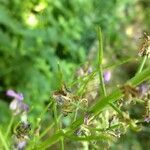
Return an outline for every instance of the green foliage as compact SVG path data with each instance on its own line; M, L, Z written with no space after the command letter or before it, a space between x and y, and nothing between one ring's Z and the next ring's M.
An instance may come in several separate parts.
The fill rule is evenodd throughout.
M0 110L0 122L3 122L0 126L0 140L3 145L0 144L0 148L9 149L13 142L9 135L11 135L11 128L17 127L20 117L10 119L12 115L5 100L11 101L6 96L7 89L13 89L24 94L25 100L30 107L28 118L32 125L31 135L32 139L28 143L29 148L38 148L36 149L48 148L61 141L61 149L63 150L66 141L77 141L85 146L89 145L96 149L101 145L108 145L115 142L117 138L110 134L117 130L126 133L126 128L129 127L134 130L139 130L135 121L127 117L128 113L116 106L125 95L120 86L130 85L136 88L140 83L147 82L150 78L150 71L147 64L149 63L147 56L142 60L138 71L136 67L140 61L134 58L137 54L135 38L138 34L134 29L136 24L140 25L140 29L148 30L149 24L147 20L149 12L146 0L141 1L135 0L48 0L0 0L0 105L3 109ZM74 106L69 110L71 111L67 117L64 117L64 112L53 97L53 90L56 90L56 97L61 93L64 99L70 104L62 108L67 110L67 107ZM114 80L109 85L105 84L103 75L104 71L110 69L113 73ZM92 98L86 93L91 94L97 86L99 90L98 98L93 98L89 104L89 108L87 108L86 101L87 97ZM114 113L119 119L111 126L107 127L109 124L109 114ZM87 113L93 120L93 126L85 126L85 116ZM96 45L97 39L95 27L100 26L98 34L99 40L99 52ZM77 68L80 64L84 64L81 70L85 76L77 74ZM88 74L88 67L92 64L96 64L94 69L91 74ZM93 47L96 51L92 59L88 59ZM135 100L142 102L142 108L145 109L146 102L141 98ZM78 136L75 134L79 129L86 135ZM128 68L127 63L134 68L133 73L129 72L133 70ZM67 87L61 89L63 84ZM39 136L34 133L39 131ZM85 61L89 61L87 67ZM98 55L98 62L95 56ZM66 119L69 123L64 123ZM103 31L103 40L101 31ZM96 145L93 141L99 143ZM71 92L67 88L71 88Z
M92 0L94 1L86 0L74 0L70 1L64 0L58 1L44 0L32 1L28 0L24 1L13 0L9 1L4 1L0 0L0 27L1 25L0 34L0 53L1 61L0 65L1 71L0 76L2 83L1 83L3 90L11 88L24 92L27 101L32 105L37 99L40 103L47 100L49 96L49 91L52 89L58 88L57 82L53 83L53 81L57 81L57 62L59 61L64 72L68 77L75 68L77 64L81 63L85 60L87 51L95 39L96 38L94 29L96 25L101 25L109 40L114 41L114 35L119 29L117 21L121 20L119 14L125 15L124 12L128 5L132 6L134 2L124 1L121 2L117 1L102 1ZM122 17L122 24L128 21L126 17ZM118 33L116 36L120 37Z

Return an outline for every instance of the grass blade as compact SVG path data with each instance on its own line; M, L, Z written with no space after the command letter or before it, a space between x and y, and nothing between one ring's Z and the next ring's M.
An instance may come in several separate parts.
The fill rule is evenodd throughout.
M122 98L124 94L122 92L119 88L116 88L113 92L106 97L104 97L99 101L98 101L91 107L89 112L94 113L94 115L95 115L101 112L105 107L111 103L112 103L121 98L121 96ZM150 68L143 70L142 72L138 74L130 80L126 82L128 83L126 84L131 84L132 86L136 86L138 85L144 81L148 80L149 78L150 80Z
M98 141L105 140L111 140L112 142L112 137L104 134L102 134L98 136L87 136L83 137L73 136L67 136L66 134L66 138L67 138L74 141L90 141L94 140Z
M139 73L134 77L127 82L129 84L134 85L132 86L137 86L138 85L144 81L149 80L150 78L150 68L148 68L144 70L140 73Z
M104 97L100 100L97 102L96 103L96 104L91 107L89 112L94 114L95 115L102 111L108 104L109 106L109 103L112 103L123 96L123 95L120 89L117 89L115 90L110 94L106 97Z
M103 45L102 34L101 29L102 28L98 27L98 31L97 35L98 34L99 45L99 49L98 53L99 51L98 56L99 56L98 61L98 69L99 73L100 87L100 92L102 96L106 96L106 92L103 76L102 62L103 58Z
M102 98L101 100L96 102L94 105L89 108L89 113L93 113L94 117L95 116L102 111L105 107L111 103L112 103L119 99L124 95L120 88L116 88L112 93L107 96ZM78 119L74 122L73 121L72 125L68 128L63 131L65 132L59 131L51 137L49 138L41 144L39 148L45 148L49 147L59 141L64 135L64 133L68 135L70 137L69 135L73 133L79 126L83 124L84 120L84 116ZM136 86L142 82L145 81L150 78L150 70L149 68L144 70L140 73L127 82L127 85L129 82L132 86ZM88 137L86 138L82 137L82 138L71 136L74 141L75 139L73 138L77 138L76 140L82 141L86 140L87 141L94 137Z

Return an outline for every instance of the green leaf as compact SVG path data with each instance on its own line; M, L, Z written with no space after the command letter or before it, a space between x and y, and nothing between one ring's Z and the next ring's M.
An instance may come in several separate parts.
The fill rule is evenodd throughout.
M95 103L96 104L91 107L89 112L94 113L94 115L98 114L99 113L109 104L114 102L122 97L123 97L124 94L122 92L119 88L116 88L113 92L106 97L104 97L100 100ZM136 86L143 82L144 81L148 80L150 77L150 69L148 69L150 68L146 69L140 73L138 74L130 80L129 81L128 80L126 84L131 84L132 86Z
M64 134L65 132L65 136L72 140L81 141L88 141L93 140L104 139L106 138L108 140L109 137L101 136L102 137L98 136L97 137L93 136L81 137L72 136L68 136L71 134L82 124L83 124L84 117L80 117L82 118L77 119L77 121L73 122L71 126L63 131L60 131L55 134L51 137L49 138L41 144L39 148L45 148L49 147L59 141ZM89 109L89 113L93 113L95 116L102 111L105 107L111 103L112 103L119 99L124 95L120 89L118 88L116 88L113 92L106 97L104 97L99 101L98 101ZM127 83L129 82L134 86L135 86L146 80L150 78L150 68L146 69L136 76L127 82Z
M149 80L150 78L150 68L148 68L142 71L142 72L138 74L126 83L130 84L134 86L137 86L138 85L144 81Z
M104 97L98 101L97 101L95 105L94 105L90 108L89 112L94 114L95 115L102 111L108 104L109 106L109 103L111 103L115 101L123 96L123 94L120 89L115 89L113 92L106 97Z
M68 135L74 132L76 128L77 129L82 123L83 125L83 117L80 118L76 120L78 121L73 122L71 126L68 128L67 129L58 131L57 133L50 137L46 140L43 142L42 143L39 147L38 145L38 148L44 148L42 149L47 148L59 141L64 135L64 133Z
M111 140L112 142L112 137L107 134L108 135L104 134L102 134L98 136L88 136L82 137L72 136L68 136L66 135L65 137L71 140L76 141L90 141L94 140L98 141L105 140Z

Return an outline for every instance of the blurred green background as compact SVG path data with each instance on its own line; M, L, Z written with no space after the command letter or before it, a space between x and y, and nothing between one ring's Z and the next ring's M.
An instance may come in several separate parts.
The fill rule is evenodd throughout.
M64 79L69 83L74 78L73 74L78 66L86 62L88 58L88 54L96 47L97 36L96 35L96 26L101 26L104 38L104 54L107 60L117 60L132 56L137 55L137 41L143 31L147 31L150 24L149 16L150 12L148 0L21 0L0 0L0 107L4 107L0 111L0 122L7 123L10 113L8 109L8 104L6 101L10 102L5 95L6 89L13 89L21 92L24 94L25 100L30 106L33 109L34 115L39 113L45 106L45 104L48 100L50 95L50 91L57 89L59 85L58 64L59 63L63 72ZM126 75L127 77L132 77L131 68ZM118 76L118 80L121 80Z

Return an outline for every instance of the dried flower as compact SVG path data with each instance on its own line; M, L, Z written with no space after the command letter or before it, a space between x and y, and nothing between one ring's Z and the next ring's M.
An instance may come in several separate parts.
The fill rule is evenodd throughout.
M62 106L64 104L65 100L62 95L57 95L53 94L53 97L56 101L59 106Z
M107 70L109 71L105 71L103 77L104 75L104 80L105 82L109 82L111 78L111 71Z
M82 135L82 132L80 128L75 131L75 135L80 136Z
M23 102L23 100L24 98L22 93L16 93L16 92L12 90L8 90L6 93L6 95L14 98L10 104L10 108L14 113L16 115L22 112L27 112L29 108L28 105Z
M31 124L27 122L20 122L17 126L14 131L14 141L15 139L14 143L15 141L14 149L20 150L24 150L27 144L27 142L29 139L30 132L31 128Z
M84 119L84 124L87 125L89 124L89 115L87 114L85 114Z
M146 33L144 33L143 36L142 41L143 39L141 46L140 45L140 50L138 54L140 54L138 55L142 57L145 56L149 57L150 55L150 36Z
M80 104L80 108L85 108L87 105L87 99L85 98L80 98L72 92L69 90L68 90L66 86L62 85L61 89L57 91L54 91L52 95L52 96L57 104L59 108L60 108L64 115L68 115L68 113L70 113L74 112L78 105L79 104Z

